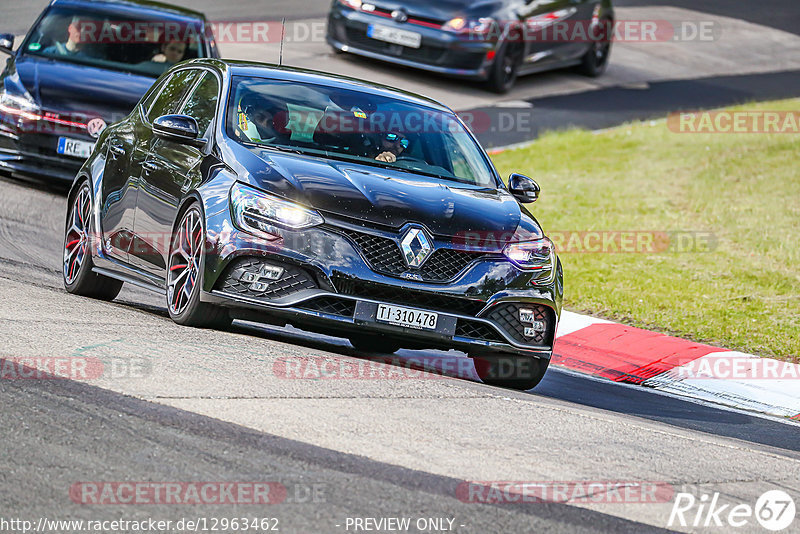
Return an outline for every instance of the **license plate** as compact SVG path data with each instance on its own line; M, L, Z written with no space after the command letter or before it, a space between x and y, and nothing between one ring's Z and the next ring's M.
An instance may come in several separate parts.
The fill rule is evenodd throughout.
M91 153L94 147L94 143L81 140L64 137L59 137L57 151L58 155L59 154L86 159Z
M379 304L376 317L377 321L399 326L417 329L432 330L436 330L438 319L438 314L429 312L391 305Z
M367 36L374 39L379 40L412 48L420 48L422 35L419 33L378 25L369 25L367 31Z

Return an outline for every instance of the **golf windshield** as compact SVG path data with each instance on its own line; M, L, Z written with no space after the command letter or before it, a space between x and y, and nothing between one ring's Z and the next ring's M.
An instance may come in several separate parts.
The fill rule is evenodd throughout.
M452 112L371 93L307 83L237 76L233 78L228 105L227 134L242 143L298 152L304 154L351 161L485 187L497 187L494 169L474 139Z
M148 76L157 77L173 65L181 61L202 56L205 29L200 21L184 21L136 19L127 15L95 8L87 9L55 6L50 8L29 35L21 48L21 54L43 56L54 60L82 64L106 69L122 71Z

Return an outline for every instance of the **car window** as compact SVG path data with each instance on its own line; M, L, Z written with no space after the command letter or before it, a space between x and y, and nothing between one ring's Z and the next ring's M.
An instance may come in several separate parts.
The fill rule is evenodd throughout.
M139 18L94 6L89 9L69 6L52 6L45 14L37 25L33 28L20 48L20 54L46 57L59 61L84 64L106 69L123 71L155 78L180 61L204 56L205 34L201 20L178 21L167 19Z
M179 113L193 117L197 121L198 129L201 134L205 133L212 121L216 113L216 109L218 98L219 85L216 76L210 72L206 72L203 78L186 101Z
M482 149L451 111L383 94L300 82L276 80L254 77L234 76L229 94L226 130L231 137L243 143L291 149L306 154L389 168L403 172L484 187L497 187L496 172Z
M147 119L151 123L160 116L168 114L176 113L178 108L187 92L191 89L198 76L204 72L197 69L181 70L173 74L155 99L147 114Z

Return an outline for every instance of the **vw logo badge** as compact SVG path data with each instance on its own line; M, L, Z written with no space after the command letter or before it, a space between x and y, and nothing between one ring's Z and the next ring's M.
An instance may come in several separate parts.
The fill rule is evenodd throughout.
M433 249L431 241L426 234L421 228L411 228L405 234L400 243L400 247L404 258L408 266L414 268L419 268L429 256Z
M101 133L106 129L107 125L105 121L101 118L95 118L90 120L87 124L87 131L92 138L98 138Z
M401 10L394 10L391 14L393 20L399 23L402 23L407 21L408 19L408 15L405 11Z

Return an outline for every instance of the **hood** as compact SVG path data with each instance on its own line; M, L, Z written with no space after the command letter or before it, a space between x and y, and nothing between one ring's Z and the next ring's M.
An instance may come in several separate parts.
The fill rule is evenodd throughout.
M62 113L69 113L78 116L101 117L109 124L126 117L155 80L153 78L66 62L58 62L33 56L25 55L17 58L14 73L9 73L6 83L12 83L13 79L29 94L42 109Z
M248 155L256 157L249 161L239 161L247 167L256 186L317 209L324 216L347 219L353 222L399 229L405 224L414 222L424 225L435 235L452 237L472 233L503 235L510 239L521 225L529 233L541 235L541 231L533 219L523 212L514 197L504 189L486 188L355 163L279 153L251 147ZM260 160L257 168L255 158Z
M398 9L402 9L412 16L437 20L444 22L459 16L489 16L501 6L501 2L494 0L483 1L465 0L440 0L434 3L427 0L377 0L373 3L380 8L392 11Z

